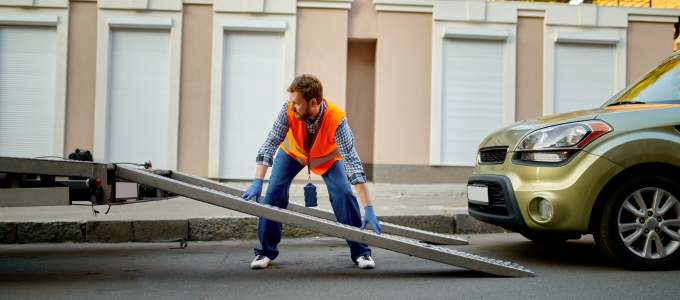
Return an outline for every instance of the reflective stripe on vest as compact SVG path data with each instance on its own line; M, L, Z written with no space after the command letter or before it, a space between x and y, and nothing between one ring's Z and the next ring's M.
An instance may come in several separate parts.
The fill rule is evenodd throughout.
M287 154L292 152L290 145L290 143L288 137L287 136L281 146ZM299 149L296 144L293 143L295 150L300 153L306 156L309 156L306 152ZM302 158L295 156L294 157L302 166L306 165L306 163Z
M312 169L325 163L335 158L339 153L336 148L336 150L327 155L317 158L311 158L310 165Z
M310 160L310 168L315 168L335 158L339 153L337 149L332 152L324 156L315 158L313 156ZM286 138L281 146L287 152L291 152L291 148L290 143L288 138ZM296 156L295 159L303 166L308 164L301 158ZM300 150L294 143L293 146L299 153L305 154L305 156L308 156L307 152Z

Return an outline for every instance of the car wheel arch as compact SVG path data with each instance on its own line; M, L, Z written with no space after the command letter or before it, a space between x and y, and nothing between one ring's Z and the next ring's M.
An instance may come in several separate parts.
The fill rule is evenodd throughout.
M654 162L652 163L641 163L624 169L609 180L601 190L598 195L590 213L590 217L588 227L588 232L592 233L597 226L608 196L614 188L618 187L618 184L632 177L638 176L642 174L662 174L667 175L672 178L676 178L677 183L680 184L680 166L676 166L671 164Z

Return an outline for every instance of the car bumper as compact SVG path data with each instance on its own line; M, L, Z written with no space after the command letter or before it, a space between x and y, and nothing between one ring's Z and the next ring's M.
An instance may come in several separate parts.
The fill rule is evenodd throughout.
M522 232L526 230L527 226L523 219L513 191L512 184L507 177L500 175L472 175L468 181L468 185L481 185L486 186L489 190L489 203L487 204L471 201L468 202L468 211L470 215L479 220L499 226L517 232Z
M576 154L567 163L560 166L541 166L515 163L512 159L513 153L509 153L503 164L493 165L477 165L467 184L484 185L489 188L489 204L484 204L468 201L469 214L479 220L519 232L528 231L543 231L573 233L587 233L592 209L599 193L610 178L622 170L619 166L604 158L582 151ZM532 216L529 208L532 203L541 199L547 199L553 207L553 217L544 221Z

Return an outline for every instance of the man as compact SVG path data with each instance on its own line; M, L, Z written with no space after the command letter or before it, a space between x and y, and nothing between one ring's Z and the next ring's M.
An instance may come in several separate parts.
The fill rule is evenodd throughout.
M273 166L267 191L263 203L282 208L287 208L290 184L295 177L306 165L309 171L322 176L328 190L331 204L337 220L342 223L364 229L368 223L376 233L381 234L381 229L371 203L366 184L366 178L361 161L354 146L353 136L345 117L345 112L324 98L321 81L311 75L300 75L295 78L287 90L289 94L289 101L284 104L268 136L258 152L256 160L257 165L255 179L242 197L247 200L254 199L259 202L262 191L263 180L269 166ZM277 246L281 239L281 224L260 217L258 225L258 236L262 247L255 249L255 257L250 265L252 269L266 269L279 254ZM360 269L371 269L375 267L375 263L371 256L371 250L364 244L347 240L352 260ZM365 211L362 219L356 197L352 192L351 186L353 184ZM273 153L281 146L275 158Z

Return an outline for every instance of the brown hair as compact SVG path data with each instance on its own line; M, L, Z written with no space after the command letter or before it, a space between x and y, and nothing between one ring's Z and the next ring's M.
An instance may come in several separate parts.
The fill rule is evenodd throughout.
M299 92L305 100L309 102L311 99L316 98L320 102L323 98L323 88L321 83L318 78L312 75L308 74L303 74L296 77L292 82L288 88L287 91L291 93L295 92Z

